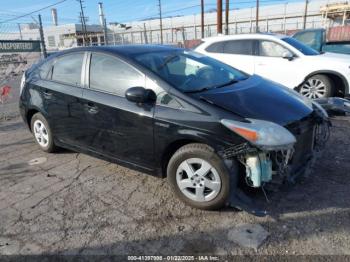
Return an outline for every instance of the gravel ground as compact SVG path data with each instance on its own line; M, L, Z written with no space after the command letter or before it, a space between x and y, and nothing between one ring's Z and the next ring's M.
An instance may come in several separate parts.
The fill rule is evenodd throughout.
M247 254L254 255L289 254L350 255L350 135L350 117L338 117L334 119L331 138L324 153L316 163L312 174L292 188L268 195L271 202L265 204L271 215L263 218L258 218L243 212L226 209L219 211L200 211L186 206L174 197L165 179L156 178L82 154L66 151L55 154L47 154L39 150L31 135L13 110L11 120L0 120L0 254L97 254L162 255L207 254L226 255ZM242 247L229 240L229 233L239 225L248 223L259 224L271 234L258 250ZM17 111L15 94L7 106ZM30 160L37 158L45 162L33 165ZM259 192L254 195L261 200L263 195Z

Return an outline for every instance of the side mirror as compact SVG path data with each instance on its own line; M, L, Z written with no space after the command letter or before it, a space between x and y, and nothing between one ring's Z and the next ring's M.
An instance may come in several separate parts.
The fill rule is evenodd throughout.
M126 99L132 102L139 103L153 102L156 101L156 95L153 90L142 88L144 87L132 87L128 89L127 88L125 95Z
M285 52L283 52L282 57L284 59L286 59L290 61L294 59L294 56L291 52L287 51Z

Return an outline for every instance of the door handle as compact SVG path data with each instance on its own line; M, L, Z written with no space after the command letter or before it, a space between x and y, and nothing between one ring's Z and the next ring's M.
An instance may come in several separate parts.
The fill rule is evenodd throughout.
M90 103L90 102L86 104L86 108L89 113L94 114L98 113L98 107L92 103Z
M48 90L44 90L44 94L43 92L45 98L49 99L52 98L52 93Z

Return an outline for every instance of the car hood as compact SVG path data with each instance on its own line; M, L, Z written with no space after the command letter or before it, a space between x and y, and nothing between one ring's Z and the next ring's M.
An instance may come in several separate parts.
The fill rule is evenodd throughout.
M286 125L290 123L301 119L313 112L311 100L303 97L294 91L278 84L267 80L257 75L253 75L247 79L225 87L213 89L203 92L191 94L197 98L208 102L231 112L245 118L251 118L269 121L282 125Z
M328 62L333 62L331 63L338 62L350 64L350 55L334 53L326 52L317 56L311 56L314 58L318 59L323 62L325 62L326 59L327 61Z

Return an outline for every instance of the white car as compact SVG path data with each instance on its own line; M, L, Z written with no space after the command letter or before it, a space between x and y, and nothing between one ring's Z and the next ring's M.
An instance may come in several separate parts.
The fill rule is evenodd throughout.
M249 74L256 74L296 90L306 97L313 98L320 98L334 96L349 97L350 70L350 55L346 55L326 53L320 53L314 50L295 39L284 35L266 34L241 34L243 35L221 36L203 39L201 44L195 48L195 51L214 58L243 71Z

